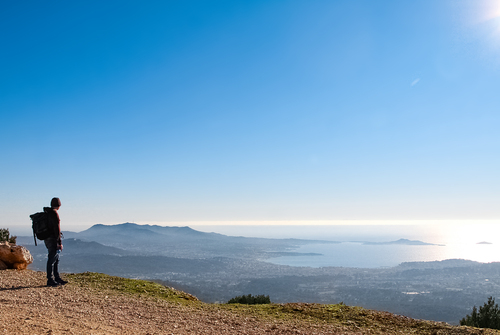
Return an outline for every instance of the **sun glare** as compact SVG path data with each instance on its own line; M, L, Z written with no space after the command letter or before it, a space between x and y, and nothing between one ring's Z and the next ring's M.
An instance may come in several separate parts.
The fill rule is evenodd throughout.
M489 65L498 64L498 54L500 51L500 0L478 0L476 1L470 1L462 2L461 13L462 23L465 24L464 29L460 31L462 37L469 42L476 43L476 52L483 61L487 61Z
M500 0L490 0L486 1L484 6L483 13L482 21L488 21L500 18Z
M500 0L486 0L481 2L479 7L478 20L481 23L485 23L492 26L493 30L493 34L497 37L500 37Z

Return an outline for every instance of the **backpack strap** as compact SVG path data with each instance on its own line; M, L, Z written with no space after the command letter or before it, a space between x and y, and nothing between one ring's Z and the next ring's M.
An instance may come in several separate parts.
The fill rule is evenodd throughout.
M35 245L36 247L37 245L37 243L35 233L34 222L33 218L35 214L31 215L30 216L30 217L32 221L32 228L33 234Z

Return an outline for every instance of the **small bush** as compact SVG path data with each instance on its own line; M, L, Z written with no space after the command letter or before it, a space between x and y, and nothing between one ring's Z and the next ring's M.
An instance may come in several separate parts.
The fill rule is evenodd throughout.
M0 228L0 242L6 241L12 244L16 244L16 242L17 236L10 236L9 230L8 229Z
M479 307L479 312L475 305L471 314L460 320L460 325L481 328L500 329L500 310L498 304L495 304L495 301L493 297L489 297L487 302L481 307Z
M228 301L228 304L235 304L235 303L251 305L260 304L270 304L271 302L270 297L268 296L261 295L253 296L250 294L246 295L245 297L245 295L239 296L233 298Z

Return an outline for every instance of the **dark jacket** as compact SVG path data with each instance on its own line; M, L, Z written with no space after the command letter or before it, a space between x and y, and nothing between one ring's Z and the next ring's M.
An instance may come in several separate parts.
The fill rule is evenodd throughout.
M60 221L58 213L53 209L49 207L44 207L43 209L45 213L47 213L49 224L49 229L51 230L51 234L48 238L54 238L58 240L59 243L61 239Z

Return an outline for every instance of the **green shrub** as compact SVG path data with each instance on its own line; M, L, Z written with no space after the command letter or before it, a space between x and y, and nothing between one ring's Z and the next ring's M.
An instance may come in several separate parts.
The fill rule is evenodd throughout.
M12 244L16 244L16 242L17 236L10 236L9 230L8 229L0 228L0 242L6 241Z
M245 295L239 296L233 298L228 301L228 304L232 304L236 303L243 304L251 305L260 304L270 304L271 302L269 296L260 295L254 296L250 294L246 295L245 297Z
M493 297L489 297L487 302L481 307L479 307L479 312L475 306L474 306L471 314L460 320L460 325L470 326L479 328L483 328L500 329L500 310L498 304L495 304L495 301Z

